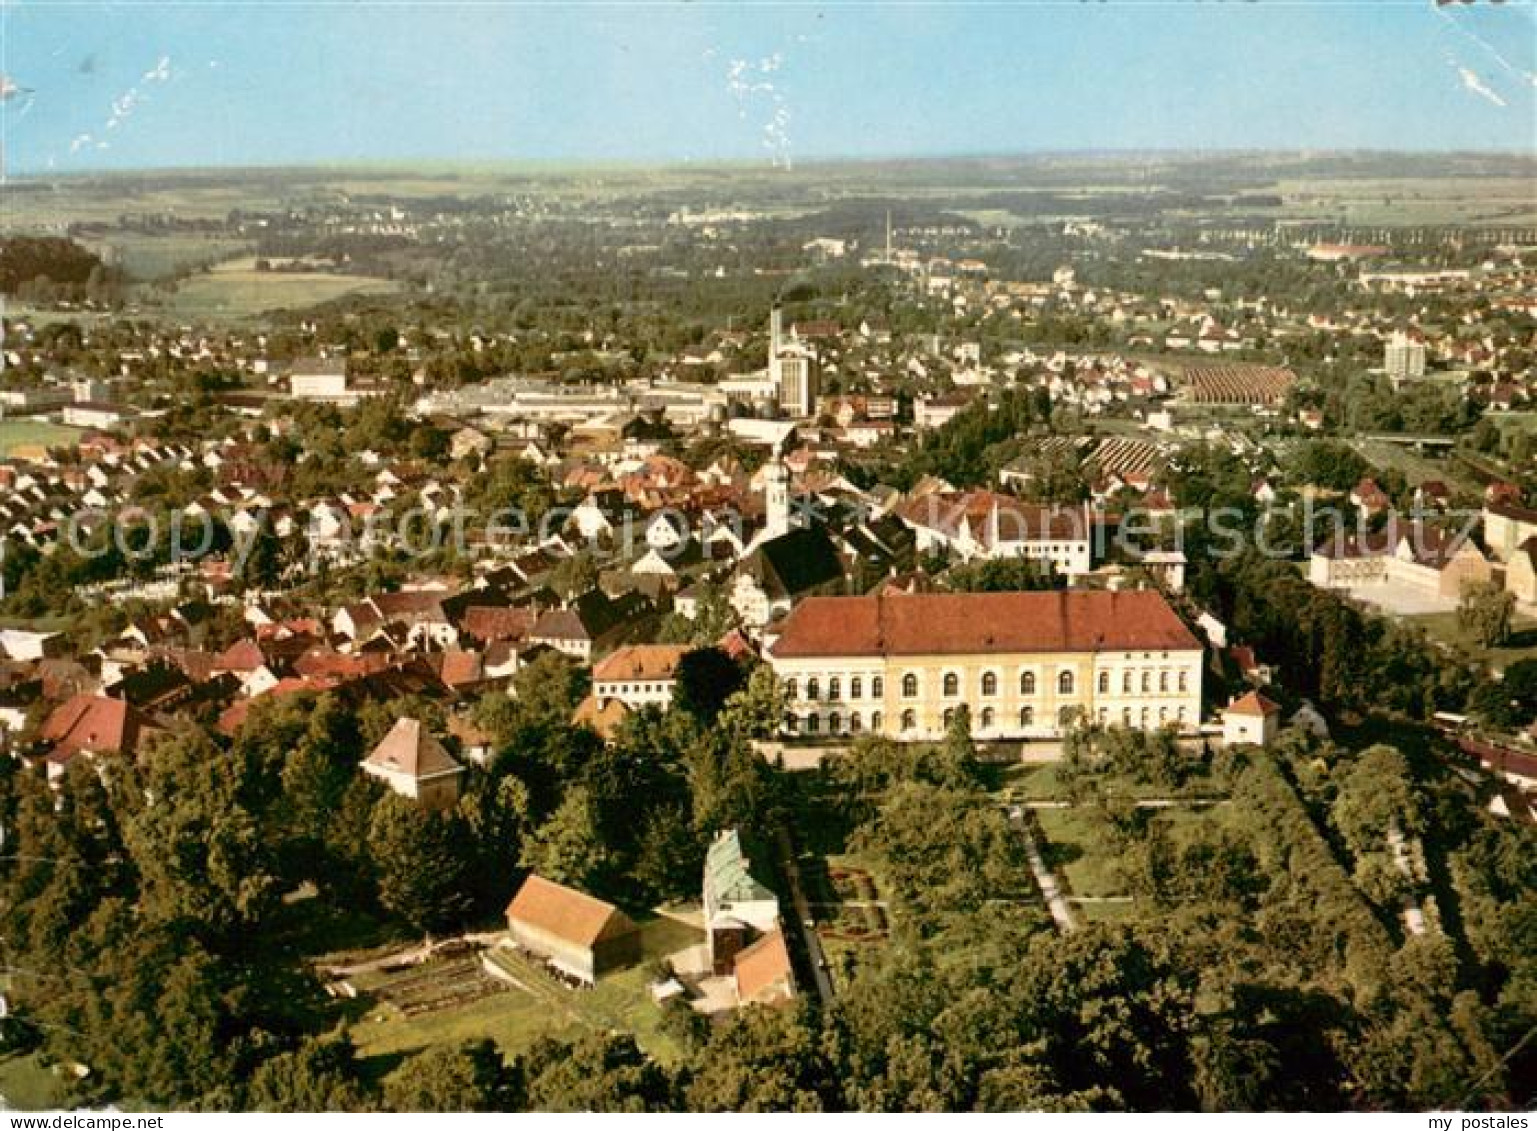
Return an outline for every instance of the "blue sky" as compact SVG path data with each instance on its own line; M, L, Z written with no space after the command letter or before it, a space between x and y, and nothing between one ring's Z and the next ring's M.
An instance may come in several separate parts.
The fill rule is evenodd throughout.
M1436 8L1430 0L1282 0L959 3L578 4L454 3L61 3L56 0L0 0L0 70L15 87L0 106L9 171L442 159L792 162L829 157L1100 149L1368 148L1537 150L1537 15L1530 1Z

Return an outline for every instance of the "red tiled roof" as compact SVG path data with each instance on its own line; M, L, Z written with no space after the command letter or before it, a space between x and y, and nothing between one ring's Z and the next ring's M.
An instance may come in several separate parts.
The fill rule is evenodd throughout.
M458 687L479 682L485 678L481 654L477 652L457 650L452 650L434 655L439 677L447 687Z
M355 655L345 655L326 648L316 647L307 651L294 662L293 669L297 675L307 678L332 677L344 679L361 677L384 669L390 664L389 656L373 653L366 653Z
M1532 509L1519 505L1519 489L1511 488L1516 494L1516 501L1508 501L1492 502L1485 507L1488 513L1500 517L1524 523L1537 523L1537 510Z
M385 621L441 619L443 615L441 606L446 594L440 591L424 590L400 590L402 591L377 593L370 600Z
M747 637L740 628L733 628L717 641L716 646L726 653L732 660L740 660L746 656L755 656L756 652L751 641Z
M252 672L265 665L266 659L256 642L248 638L236 642L219 655L214 664L214 670L223 671Z
M530 638L540 640L586 641L592 639L590 634L575 611L568 609L551 609L544 613L530 629L529 634Z
M770 1001L791 997L794 991L793 974L790 959L782 931L776 929L739 952L736 958L734 968L738 996L743 1002Z
M632 921L614 906L586 894L531 874L506 909L508 921L518 920L580 946L589 947L603 940L630 934L636 930Z
M1003 540L1082 540L1091 537L1094 529L1104 519L1081 507L1052 507L1025 503L1013 497L988 491L975 491L955 494L930 494L908 500L897 509L898 516L910 525L938 530L952 537L958 535L964 523L969 527L972 537L986 545L994 540L989 528L996 512L999 538Z
M1074 652L1100 650L1195 650L1201 645L1160 594L1152 591L1115 592L1082 590L1050 592L973 593L929 593L893 596L811 597L792 610L771 653L780 658L858 655L921 655L1022 652Z
M95 753L129 754L133 752L143 731L153 727L148 719L126 702L106 697L81 694L73 697L52 712L39 731L42 740L52 744L54 756L71 754L83 750Z
M217 722L217 728L221 734L232 737L243 727L253 706L259 699L276 698L304 692L324 692L340 686L341 680L333 676L313 676L305 678L288 677L281 679L258 698L245 698L237 700L221 713Z
M1226 713L1246 716L1263 717L1280 712L1281 707L1255 691L1251 691L1240 698L1231 703L1226 709Z
M660 680L671 679L688 648L680 645L650 644L646 645L629 645L620 648L594 666L592 677L594 681L636 680Z
M173 663L193 682L201 683L209 681L218 669L218 656L195 649L178 649L168 648L161 650L161 654Z
M537 617L533 609L525 607L470 606L463 612L462 629L468 635L483 642L523 640Z
M605 740L611 739L631 712L622 700L615 698L599 699L596 695L588 694L573 712L572 725L587 725Z

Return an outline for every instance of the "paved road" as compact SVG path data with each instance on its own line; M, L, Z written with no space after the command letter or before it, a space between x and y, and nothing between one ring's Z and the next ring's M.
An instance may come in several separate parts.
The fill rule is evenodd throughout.
M804 940L813 978L819 995L824 1003L830 1003L835 995L827 969L827 960L819 937L814 928L814 919L801 885L799 869L788 833L782 826L777 832L782 862L791 890L791 900L795 918Z

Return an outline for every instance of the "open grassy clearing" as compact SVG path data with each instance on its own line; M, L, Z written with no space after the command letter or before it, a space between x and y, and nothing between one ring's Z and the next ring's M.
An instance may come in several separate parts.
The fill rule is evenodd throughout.
M82 238L80 242L105 257L136 280L150 281L169 276L181 269L218 262L247 250L249 245L239 241L195 234L153 235L115 231L102 238Z
M702 940L702 933L675 919L659 915L641 923L643 957L638 965L601 978L593 989L570 989L527 958L506 950L494 951L496 963L520 985L503 984L472 994L462 960L435 960L421 967L393 973L373 972L350 979L367 1009L350 1030L363 1057L384 1057L413 1052L431 1045L485 1037L493 1038L505 1053L515 1053L542 1036L575 1036L587 1030L632 1032L640 1046L660 1059L673 1060L682 1055L674 1040L661 1029L662 1010L649 996L652 963ZM450 998L457 987L465 990L462 999L442 1008L416 1009L440 989ZM436 988L430 984L435 975L442 980Z
M1125 886L1116 863L1116 855L1107 845L1095 816L1081 808L1067 809L1044 809L1033 812L1037 823L1044 836L1043 855L1046 865L1065 879L1069 894L1090 897L1125 895Z
M280 309L302 309L352 295L385 295L398 292L400 286L392 281L365 276L319 272L259 272L254 269L221 267L210 272L194 276L179 284L169 302L170 311L182 316L245 318Z
M1035 810L1032 814L1039 832L1044 862L1065 884L1065 893L1081 918L1098 921L1128 921L1147 914L1146 906L1127 899L1133 886L1120 865L1120 852L1111 840L1109 831L1089 802L1072 808ZM1223 811L1213 806L1183 805L1141 810L1145 820L1161 824L1177 844L1186 838L1190 832L1210 822L1223 820ZM1079 896L1088 902L1075 902Z
M77 441L82 429L41 420L27 419L0 420L0 457L8 457L18 449L22 449L70 445Z
M1523 433L1532 434L1537 433L1537 412L1520 411L1522 412L1510 412L1488 413L1483 418L1498 427L1502 433Z
M1459 224L1526 225L1537 219L1537 206L1533 205L1531 179L1495 176L1472 178L1449 176L1445 177L1392 177L1370 178L1326 177L1277 180L1271 190L1281 193L1286 203L1283 211L1288 219L1344 220L1352 224L1406 226L1455 223Z
M44 1064L37 1053L23 1056L13 1056L0 1061L0 1097L14 1109L25 1111L47 1110L58 1106L62 1096L61 1082L52 1069Z
M1357 452L1377 469L1397 469L1413 487L1430 480L1441 480L1455 491L1465 493L1477 493L1480 489L1478 482L1471 477L1464 466L1449 460L1437 459L1422 455L1411 448L1382 441L1361 440L1354 443Z
M1066 784L1060 779L1057 763L1014 763L1005 765L985 767L985 771L989 776L989 784L994 792L1011 801L1066 800L1069 796Z
M1432 639L1464 648L1477 659L1500 671L1517 660L1537 658L1537 619L1518 613L1512 619L1512 635L1506 644L1491 648L1478 643L1460 624L1456 612L1441 612L1404 617L1405 622L1424 629Z

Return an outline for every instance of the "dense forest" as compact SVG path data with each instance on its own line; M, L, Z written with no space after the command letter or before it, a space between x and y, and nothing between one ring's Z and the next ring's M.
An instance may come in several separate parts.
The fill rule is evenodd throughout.
M13 235L0 239L0 293L44 302L88 298L94 301L104 301L111 298L119 281L117 273L108 268L97 255L70 239L58 237Z

